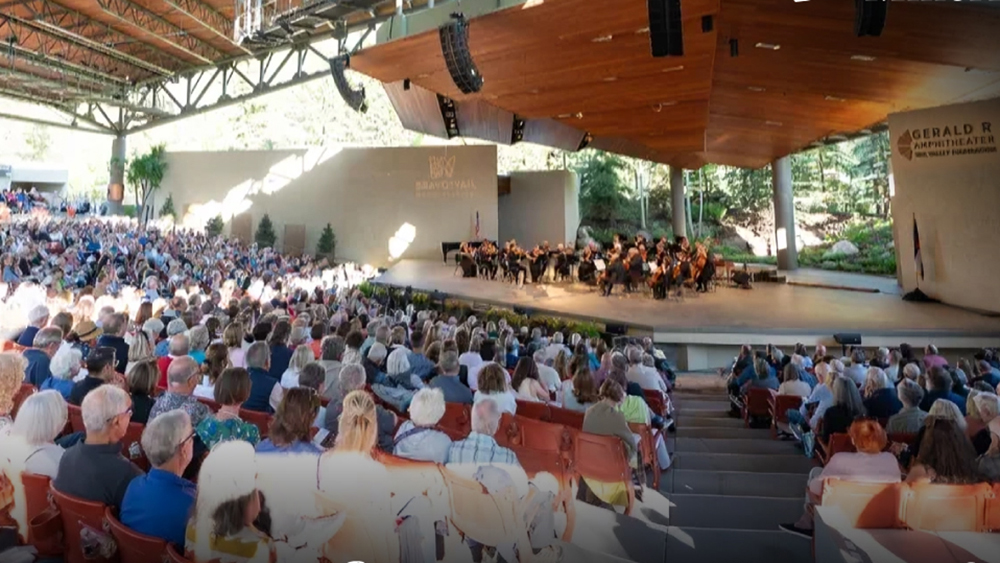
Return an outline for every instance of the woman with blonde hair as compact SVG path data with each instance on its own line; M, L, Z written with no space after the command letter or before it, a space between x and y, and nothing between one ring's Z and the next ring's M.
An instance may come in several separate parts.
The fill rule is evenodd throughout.
M487 363L480 371L478 375L478 386L473 399L474 404L488 398L494 400L501 411L512 415L516 414L516 395L509 385L507 372L496 363Z
M568 352L564 349L560 349L557 354L553 362L553 369L555 369L558 374L560 381L565 381L573 378L573 374L569 369L570 360Z
M138 363L144 362L156 359L153 345L148 334L143 330L137 330L128 351L128 362L126 368L125 375L127 376Z
M245 351L243 348L244 326L240 321L233 321L226 326L223 333L223 344L228 348L230 362L233 367L245 368Z
M297 346L292 353L288 368L282 375L280 382L282 387L286 389L290 389L299 386L299 374L304 367L316 359L310 346Z
M877 367L869 367L866 373L865 382L862 394L864 406L869 416L882 420L887 419L899 412L903 406L898 397L895 389L882 369Z
M196 397L200 397L211 400L214 399L214 388L217 380L224 370L230 367L229 355L229 351L223 343L213 343L206 349L205 360L201 368L203 375L202 381L195 389L193 393Z
M14 397L19 391L25 375L26 360L18 352L5 352L0 354L0 437L4 436L9 432L9 428L13 421L11 417L14 406Z

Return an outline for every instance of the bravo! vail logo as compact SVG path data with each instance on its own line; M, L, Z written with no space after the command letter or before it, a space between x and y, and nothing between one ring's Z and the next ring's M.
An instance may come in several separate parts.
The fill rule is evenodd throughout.
M992 126L991 122L982 122L977 126L970 123L945 125L944 127L932 127L907 129L898 137L896 145L899 154L908 160L927 158L971 155L997 152L996 140L991 130Z
M456 158L454 155L450 157L439 157L429 156L430 175L432 179L438 179L444 177L451 178L453 175Z

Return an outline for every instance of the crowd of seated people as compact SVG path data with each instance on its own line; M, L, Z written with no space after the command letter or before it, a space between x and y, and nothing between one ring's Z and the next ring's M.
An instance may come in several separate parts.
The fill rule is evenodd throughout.
M378 549L429 549L396 521L420 509L421 500L399 508L387 495L384 456L435 463L500 493L510 483L526 507L533 551L543 560L553 554L552 500L561 485L543 472L528 479L515 453L495 441L502 414L515 415L519 403L532 402L584 412L583 431L619 437L639 487L638 435L628 425L671 427L669 412L653 412L651 404L668 404L672 375L662 354L648 338L614 347L598 338L466 318L410 309L375 313L375 303L357 290L310 284L311 262L194 234L127 231L110 222L53 222L83 260L66 271L88 284L42 284L26 278L6 285L5 313L29 321L10 331L0 361L0 482L17 491L26 472L49 476L58 492L107 505L128 529L172 543L179 552L201 563L226 555L257 562L254 554L333 549L339 526L358 526L358 520L344 519L342 508L370 507L361 517L372 534L386 534ZM468 408L472 433L456 438L437 427L448 408ZM28 536L22 497L0 493L0 513L13 515L22 541ZM329 506L310 516L302 511L319 492ZM655 445L662 471L671 465L662 434ZM508 548L468 541L472 556ZM593 485L602 494L588 497L596 505L616 500L608 489ZM72 260L64 256L43 258L50 268L63 267ZM16 400L24 385L44 390ZM17 224L29 235L42 225ZM436 524L420 529L433 540ZM17 255L32 248L27 235ZM659 399L647 405L649 392Z
M961 359L952 364L931 344L919 358L911 346L904 344L895 350L879 349L870 358L864 349L854 348L845 358L834 358L818 346L810 368L803 367L806 359L804 346L789 357L770 346L762 352L745 345L733 365L728 381L732 402L740 408L747 404L747 393L756 388L776 389L776 394L803 397L801 407L784 413L792 430L781 438L799 440L806 455L812 457L817 448L827 450L824 467L814 469L809 478L803 515L797 522L781 525L781 530L805 537L813 537L815 506L821 502L824 482L834 479L865 483L931 483L964 484L1000 481L1000 402L997 373L1000 367L996 350L984 349L973 359ZM782 382L768 383L774 375L768 369L778 356ZM835 444L835 435L848 435L851 451L845 451Z

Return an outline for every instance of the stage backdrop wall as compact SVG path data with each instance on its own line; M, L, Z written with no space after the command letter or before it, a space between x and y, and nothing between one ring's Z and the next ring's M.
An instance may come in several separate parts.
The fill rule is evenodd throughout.
M181 223L200 228L209 218L221 214L231 235L251 237L265 212L271 217L277 236L276 248L299 247L314 254L323 227L330 222L337 239L337 259L388 267L394 258L440 259L440 242L468 240L473 237L477 211L479 215L481 237L498 237L496 146L481 145L457 147L330 148L295 150L219 152L168 152L168 168L159 202L171 194Z
M575 172L565 170L543 171L513 172L510 176L510 193L499 196L499 234L501 242L516 239L522 247L528 248L547 240L554 248L556 244L574 241L579 224L579 179Z
M904 290L908 292L918 287L925 293L946 303L1000 313L1000 263L995 259L997 242L1000 238L1000 156L997 145L1000 134L1000 98L987 101L955 105L889 115L889 122L895 195L892 200L892 206L899 273ZM920 280L915 261L913 229L914 218L918 228L925 277Z

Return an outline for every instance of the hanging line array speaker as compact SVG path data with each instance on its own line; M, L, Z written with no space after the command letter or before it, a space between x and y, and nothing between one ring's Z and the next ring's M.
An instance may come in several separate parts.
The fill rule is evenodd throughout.
M479 92L483 84L483 78L473 60L468 47L468 22L461 13L454 13L451 20L439 28L439 32L442 51L448 70L454 82L462 93L467 94Z
M647 0L651 48L653 57L678 56L683 56L683 45L681 11L681 0Z
M888 1L884 0L855 0L856 6L855 32L858 37L869 36L880 36L885 26L887 14Z
M333 80L340 94L349 107L359 112L363 113L367 111L367 103L365 95L365 91L363 87L355 89L350 85L345 74L345 70L350 66L350 55L344 54L329 59L331 70Z

